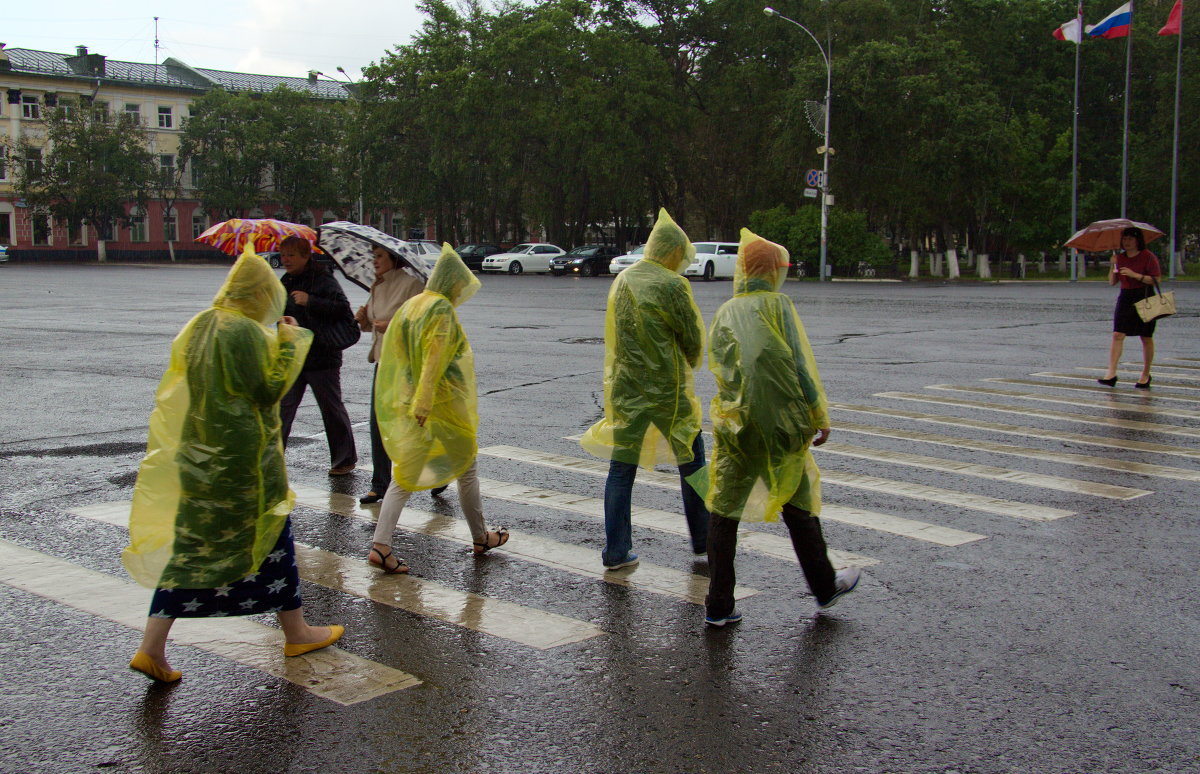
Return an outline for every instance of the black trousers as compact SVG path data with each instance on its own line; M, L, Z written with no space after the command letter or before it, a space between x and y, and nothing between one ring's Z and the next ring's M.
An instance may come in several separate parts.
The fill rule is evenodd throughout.
M826 601L835 594L835 572L828 558L826 545L818 518L787 503L782 512L783 520L788 529L794 549L810 589L820 604ZM710 585L706 600L706 612L709 617L721 618L734 610L734 590L736 582L735 563L736 546L739 521L712 514L708 537L708 552Z
M335 369L302 371L294 384L280 402L281 429L285 447L289 437L292 424L307 387L311 387L321 414L330 451L331 467L339 467L358 463L352 427L348 414L343 402L340 381L340 367Z

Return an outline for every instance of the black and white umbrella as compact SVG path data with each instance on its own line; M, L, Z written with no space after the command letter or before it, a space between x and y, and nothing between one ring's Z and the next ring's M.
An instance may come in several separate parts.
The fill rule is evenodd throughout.
M348 279L369 291L375 279L373 248L378 246L388 250L395 259L399 269L424 282L428 279L428 272L421 257L408 243L369 226L343 221L338 221L323 224L317 228L318 236L318 246L334 260Z

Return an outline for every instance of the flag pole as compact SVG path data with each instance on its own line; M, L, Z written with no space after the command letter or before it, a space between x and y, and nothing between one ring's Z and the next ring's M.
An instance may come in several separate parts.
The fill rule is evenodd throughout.
M1177 204L1179 148L1179 137L1181 86L1181 67L1183 32L1183 17L1181 4L1177 45L1177 63L1175 97L1175 106L1173 140L1173 159L1171 183L1171 197L1169 257L1169 278L1174 279L1176 275L1176 228Z
M1083 2L1080 0L1077 6L1077 24L1076 35L1078 39L1076 43L1073 120L1072 171L1071 230L1072 235L1077 232L1078 168L1078 129L1079 107L1080 50L1082 46L1083 34ZM1071 247L1071 282L1078 281L1078 249Z
M1134 10L1134 1L1130 0L1129 6L1130 10L1130 29L1127 37L1127 50L1125 80L1125 96L1122 165L1121 194L1121 218L1127 218L1128 180L1129 124L1130 102L1130 85L1133 14Z

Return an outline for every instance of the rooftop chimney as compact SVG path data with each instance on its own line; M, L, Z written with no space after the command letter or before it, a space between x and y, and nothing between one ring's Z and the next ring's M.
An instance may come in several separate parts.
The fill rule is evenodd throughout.
M75 74L90 77L103 77L106 73L106 56L98 54L89 54L86 46L80 45L77 48L77 55L72 57L64 57L65 62Z
M310 84L316 84L318 80L318 75L317 71L313 70L308 70L308 80Z
M77 56L82 57L88 55L88 50L86 46L82 45L77 45Z

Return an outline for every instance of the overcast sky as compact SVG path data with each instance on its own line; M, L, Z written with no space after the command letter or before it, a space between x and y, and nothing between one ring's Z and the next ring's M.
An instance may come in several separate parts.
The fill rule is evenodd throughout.
M155 63L155 23L153 17L158 15L159 61L172 56L196 67L262 74L304 77L310 69L320 70L335 79L342 77L335 69L342 65L353 80L359 77L361 68L378 59L392 46L408 43L426 18L416 10L416 0L240 0L203 0L159 2L132 0L118 3L101 0L44 0L40 2L12 3L0 19L0 41L8 47L72 53L79 44L115 60Z

